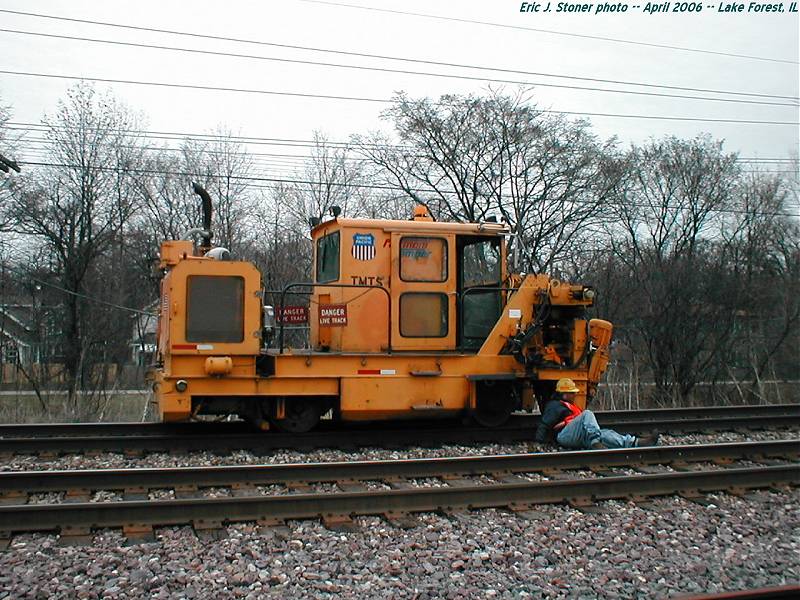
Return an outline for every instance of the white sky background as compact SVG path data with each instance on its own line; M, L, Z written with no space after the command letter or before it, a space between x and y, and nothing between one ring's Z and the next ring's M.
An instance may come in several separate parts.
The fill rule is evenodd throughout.
M763 61L680 51L317 4L295 0L206 2L49 0L0 0L0 8L288 44L585 77L788 96L798 97L798 14L720 14L704 3L702 13L644 15L632 8L625 14L520 14L518 0L440 2L413 0L349 0L355 4L521 26L782 59L795 63ZM0 32L0 70L380 98L389 98L400 89L415 97L455 93L480 93L489 83L211 56L36 37ZM98 89L111 88L118 98L144 115L145 130L206 133L222 124L242 136L309 140L317 129L334 141L389 125L378 120L386 105L352 101L174 89L118 84L97 84ZM148 33L0 13L0 28L310 60L595 87L638 89L625 86L415 64ZM665 98L538 87L532 93L540 108L568 111L785 121L798 122L798 106L773 106ZM797 155L799 126L710 123L591 117L595 132L603 138L616 136L625 144L668 134L689 138L703 131L726 141L725 148L747 157L785 158ZM14 122L37 123L45 113L52 113L72 81L0 74L0 101L12 107ZM287 173L288 159L259 157L257 164L273 174ZM306 148L254 145L253 151L304 155ZM22 144L21 161L35 156L25 150L35 144ZM769 171L790 168L776 163L762 166ZM709 95L698 92L653 90L667 93Z

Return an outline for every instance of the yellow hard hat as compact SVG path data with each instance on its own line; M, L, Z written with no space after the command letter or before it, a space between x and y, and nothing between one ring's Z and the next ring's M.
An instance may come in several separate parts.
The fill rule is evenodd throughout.
M556 387L556 392L561 393L577 393L580 391L577 387L572 379L566 378L562 378L557 382Z

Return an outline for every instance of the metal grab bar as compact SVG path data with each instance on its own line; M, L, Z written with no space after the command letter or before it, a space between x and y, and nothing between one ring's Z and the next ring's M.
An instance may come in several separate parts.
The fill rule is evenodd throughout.
M290 289L297 287L310 287L347 288L378 289L382 290L387 297L388 313L388 330L387 332L388 348L387 352L391 354L392 350L392 318L391 296L389 292L385 287L377 285L341 284L336 284L328 283L324 284L316 283L291 283L284 287L281 292L281 299L279 307L282 316L285 303L285 297L287 293L302 294L312 294L314 291L296 292L289 292ZM281 321L279 335L279 353L282 354L284 349L284 322L282 318ZM309 309L309 319L311 318Z

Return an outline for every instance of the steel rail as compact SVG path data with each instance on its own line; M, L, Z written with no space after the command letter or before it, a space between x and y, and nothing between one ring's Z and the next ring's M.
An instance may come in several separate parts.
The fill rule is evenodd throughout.
M245 450L263 453L282 448L301 449L324 448L436 446L451 444L533 442L535 424L523 427L490 429L452 427L437 429L431 428L403 430L349 430L313 432L302 434L276 433L272 434L256 433L225 434L219 431L206 435L157 435L129 436L21 438L0 439L0 454L59 454L101 452L139 454L157 452L228 451ZM618 424L608 420L601 425L626 433L640 433L654 427L671 433L704 432L773 427L784 427L800 425L800 420L784 417L778 422L748 418L710 422L706 420L626 422Z
M447 444L532 442L538 417L518 416L506 425L496 428L471 427L451 422L408 422L337 429L332 427L299 434L276 432L254 432L241 424L232 423L230 428L189 424L172 432L141 435L75 435L20 437L0 437L0 454L59 454L97 452L133 453L210 451L223 452L246 450L262 453L281 448L305 449L326 448L436 446ZM691 418L666 420L645 419L637 421L628 419L617 420L600 415L599 419L602 426L634 434L656 429L662 432L677 433L800 427L800 414L790 415L717 417L712 419ZM153 432L164 431L155 426Z
M800 484L800 471L795 465L607 477L592 479L557 480L462 487L457 486L317 494L302 494L195 499L0 506L0 538L7 538L18 532L74 529L89 531L93 528L191 525L197 527L243 521L273 522L288 519L329 518L346 516L507 507L518 507L533 504L604 500L631 497L670 495L677 493L702 493L732 488L747 489Z
M250 433L254 429L242 421L232 422L206 422L140 423L136 422L0 424L0 439L41 437L143 435L185 435ZM675 422L683 421L740 418L774 419L774 423L782 424L781 416L800 420L800 404L721 406L657 409L594 411L602 423L613 423L617 425L624 423L640 424L666 421ZM534 426L538 417L533 415L513 415L509 424L499 429ZM407 428L408 423L370 423L369 428L390 429L394 427ZM337 429L357 430L364 427L357 424L342 423L337 425ZM430 426L431 422L414 421L415 426ZM320 431L326 431L326 425L323 421Z
M777 441L649 447L608 450L398 460L193 467L38 471L20 471L0 472L0 501L25 497L29 493L80 490L86 494L99 490L111 490L229 486L236 485L263 485L292 482L308 483L474 475L483 474L509 474L549 470L587 468L598 469L615 467L752 458L797 458L800 453L800 443L794 440Z
M752 405L666 408L627 410L595 411L599 417L614 417L617 421L628 420L699 418L710 418L736 416L747 417L777 416L784 415L795 415L800 414L800 403L788 404Z
M673 600L779 600L794 600L800 597L800 585L793 584L783 585L784 586L733 591L710 594L693 594L689 595L673 596Z

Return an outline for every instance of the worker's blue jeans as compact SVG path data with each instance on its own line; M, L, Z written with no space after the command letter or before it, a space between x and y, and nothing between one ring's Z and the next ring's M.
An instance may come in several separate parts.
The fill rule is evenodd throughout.
M572 449L590 449L592 444L600 442L609 448L627 448L635 446L636 437L626 434L620 434L613 430L600 428L596 419L591 410L585 410L568 423L557 435L557 442L562 446Z

